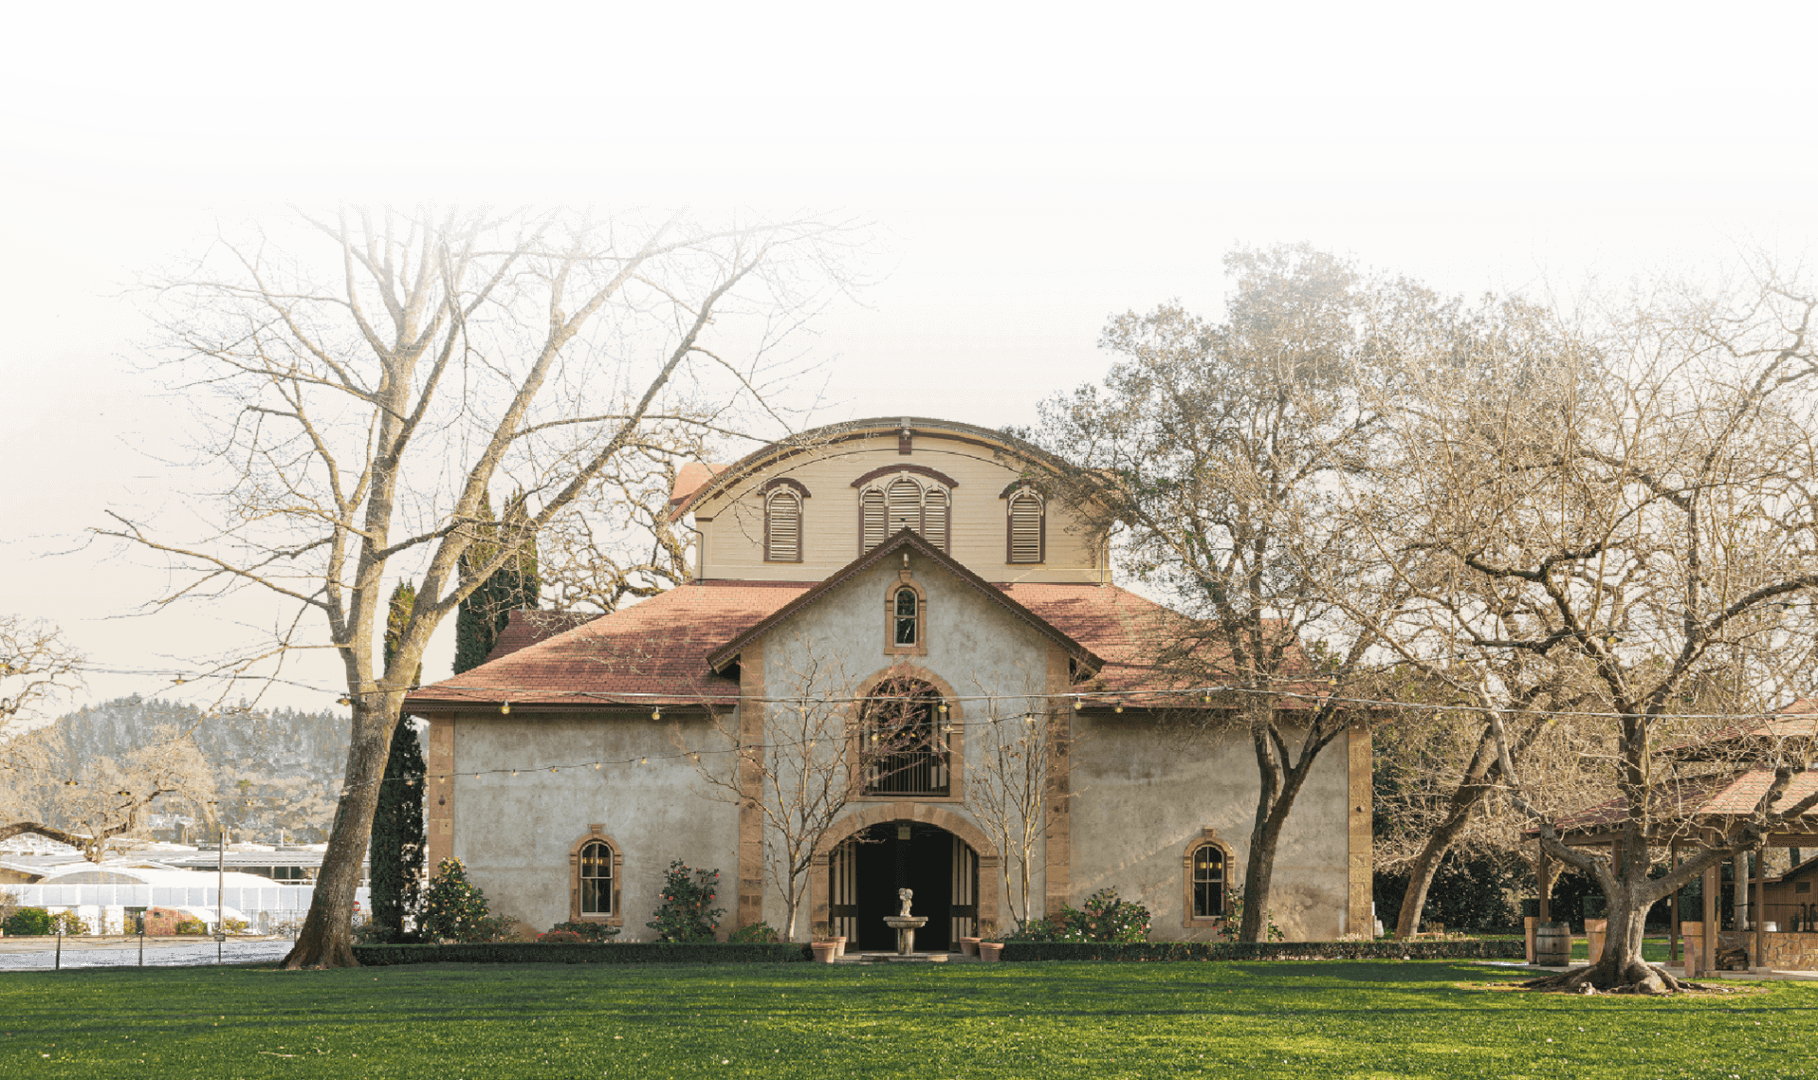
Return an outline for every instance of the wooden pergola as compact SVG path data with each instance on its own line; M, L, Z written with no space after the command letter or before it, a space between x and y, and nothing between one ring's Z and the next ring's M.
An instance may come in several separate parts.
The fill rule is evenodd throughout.
M1772 769L1758 768L1729 774L1695 777L1662 784L1655 797L1659 809L1642 835L1649 849L1668 848L1670 866L1679 866L1681 850L1725 842L1753 816L1776 777ZM1737 887L1753 889L1751 926L1736 929L1754 934L1749 952L1751 967L1818 968L1818 932L1781 930L1790 920L1769 918L1766 872L1759 870L1745 880L1738 874ZM1559 838L1571 847L1608 847L1619 866L1623 857L1620 827L1627 820L1627 804L1617 800L1585 810L1558 824ZM1721 887L1721 863L1703 872L1700 970L1714 969L1718 942L1718 897ZM1768 835L1763 847L1818 849L1818 808L1783 824ZM1798 773L1774 805L1786 806L1818 792L1818 772ZM1550 888L1553 859L1542 848L1537 866L1540 883L1539 922L1550 922ZM1679 959L1681 920L1678 890L1671 897L1670 959ZM1765 929L1770 920L1776 924L1774 932ZM1771 960L1792 961L1775 965Z

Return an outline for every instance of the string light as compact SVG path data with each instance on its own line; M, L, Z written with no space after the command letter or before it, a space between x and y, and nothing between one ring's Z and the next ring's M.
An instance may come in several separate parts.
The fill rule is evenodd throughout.
M661 720L661 706L654 708L651 715L653 720Z
M511 704L508 702L502 702L499 710L502 715L509 715L511 711Z
M649 760L647 756L640 758L638 764L642 766L648 765Z

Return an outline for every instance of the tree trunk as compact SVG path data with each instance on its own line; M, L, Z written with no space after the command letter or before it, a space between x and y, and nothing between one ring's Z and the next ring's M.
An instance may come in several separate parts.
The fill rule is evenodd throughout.
M296 943L282 964L285 969L345 967L360 966L352 951L352 925L356 891L369 844L373 820L401 697L387 694L371 709L355 699L348 761L344 775L345 793L338 804L336 819L316 883L312 904Z
M1430 888L1445 855L1466 824L1470 813L1482 797L1474 797L1462 805L1458 805L1458 795L1465 793L1462 788L1454 797L1454 803L1447 816L1428 838L1423 848L1410 870L1408 886L1399 911L1394 935L1397 940L1407 940L1417 932Z

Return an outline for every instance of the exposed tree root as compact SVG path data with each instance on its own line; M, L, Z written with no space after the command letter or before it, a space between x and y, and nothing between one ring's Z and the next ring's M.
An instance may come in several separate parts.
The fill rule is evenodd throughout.
M1524 989L1549 992L1592 994L1608 993L1623 994L1659 995L1690 991L1728 992L1726 988L1679 979L1660 967L1636 959L1623 963L1599 963L1564 973L1541 977L1519 984Z

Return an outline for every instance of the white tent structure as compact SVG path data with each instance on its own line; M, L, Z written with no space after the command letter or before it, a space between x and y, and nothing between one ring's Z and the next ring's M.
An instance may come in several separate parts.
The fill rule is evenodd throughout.
M54 912L74 910L96 933L122 933L127 912L154 907L178 908L208 923L214 930L218 912L223 918L243 920L256 932L270 932L286 920L301 920L311 901L314 886L285 884L252 874L178 869L141 859L124 859L101 864L82 863L60 868L34 884L7 886L21 905L43 907ZM362 910L368 909L368 889L357 890L356 898Z

